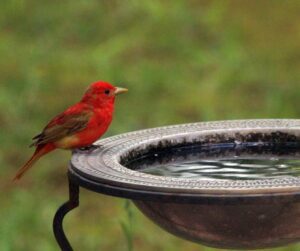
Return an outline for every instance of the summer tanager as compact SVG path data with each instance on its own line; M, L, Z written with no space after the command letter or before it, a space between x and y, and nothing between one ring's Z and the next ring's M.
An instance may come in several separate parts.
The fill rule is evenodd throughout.
M70 149L81 148L89 146L103 135L108 128L112 120L114 107L115 96L121 93L127 92L126 88L115 87L109 83L100 81L91 84L81 100L81 101L70 107L63 112L52 119L46 126L41 133L34 137L32 145L37 148L31 158L27 161L25 165L20 168L14 178L14 181L20 179L27 170L42 156L58 148L65 149Z

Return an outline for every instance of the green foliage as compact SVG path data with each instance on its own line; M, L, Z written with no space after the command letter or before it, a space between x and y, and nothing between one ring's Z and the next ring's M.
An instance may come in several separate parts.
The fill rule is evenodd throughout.
M133 212L131 206L131 202L128 200L126 200L124 204L124 209L126 213L127 219L125 220L121 220L120 223L124 236L125 235L127 243L128 251L133 251L133 229L132 231L133 225Z
M66 169L70 153L58 151L42 159L18 185L12 185L10 181L17 168L22 165L32 152L28 147L31 137L38 133L48 120L67 106L77 101L89 83L101 79L129 88L130 92L118 98L114 121L106 136L138 129L180 123L213 120L252 118L299 118L300 70L300 1L258 0L247 1L229 0L185 0L154 0L148 1L130 0L90 1L26 0L2 0L0 6L0 140L1 144L0 159L1 198L0 251L57 250L51 227L52 218L56 209L67 197ZM125 214L121 200L82 191L80 207L66 219L66 230L76 250L106 250L123 251L132 239L135 250L210 251L214 250L173 237L153 224L133 208L134 227L129 235L128 225L118 228L120 216ZM300 250L298 244L275 250L286 251Z

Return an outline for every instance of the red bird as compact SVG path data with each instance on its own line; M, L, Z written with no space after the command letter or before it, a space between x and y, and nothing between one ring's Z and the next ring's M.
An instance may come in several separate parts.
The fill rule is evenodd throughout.
M90 85L90 86L80 101L52 119L43 130L42 132L33 138L33 142L31 146L35 146L36 149L32 157L28 160L26 164L20 168L14 178L14 181L19 180L28 169L42 156L56 149L56 148L69 149L80 148L89 146L103 135L108 128L112 120L114 107L115 96L121 93L127 92L128 90L124 88L114 87L110 83L99 81Z

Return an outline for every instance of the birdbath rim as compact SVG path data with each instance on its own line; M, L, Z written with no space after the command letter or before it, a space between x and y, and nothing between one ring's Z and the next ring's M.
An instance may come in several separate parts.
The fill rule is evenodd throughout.
M246 142L255 140L259 142L279 140L296 143L300 142L300 119L257 119L255 120L235 120L203 122L166 126L131 132L103 139L96 142L100 147L90 152L80 151L75 151L72 156L69 168L69 177L82 185L108 194L135 199L147 199L147 197L170 200L186 200L188 197L191 202L210 198L233 198L261 198L265 200L266 196L272 197L291 196L297 200L300 198L300 177L285 177L269 179L245 180L203 180L191 178L182 178L152 175L129 169L123 165L124 159L133 158L135 154L157 148L163 148L207 142L214 143L230 141L237 145L242 141Z

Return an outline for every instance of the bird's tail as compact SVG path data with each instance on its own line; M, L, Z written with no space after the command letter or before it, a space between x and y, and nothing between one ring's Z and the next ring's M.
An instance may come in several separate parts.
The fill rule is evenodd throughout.
M44 145L41 145L37 147L34 153L30 159L18 170L14 178L13 177L13 181L16 181L20 179L28 169L30 169L37 160L44 155L55 149L56 148L52 145L48 144Z

